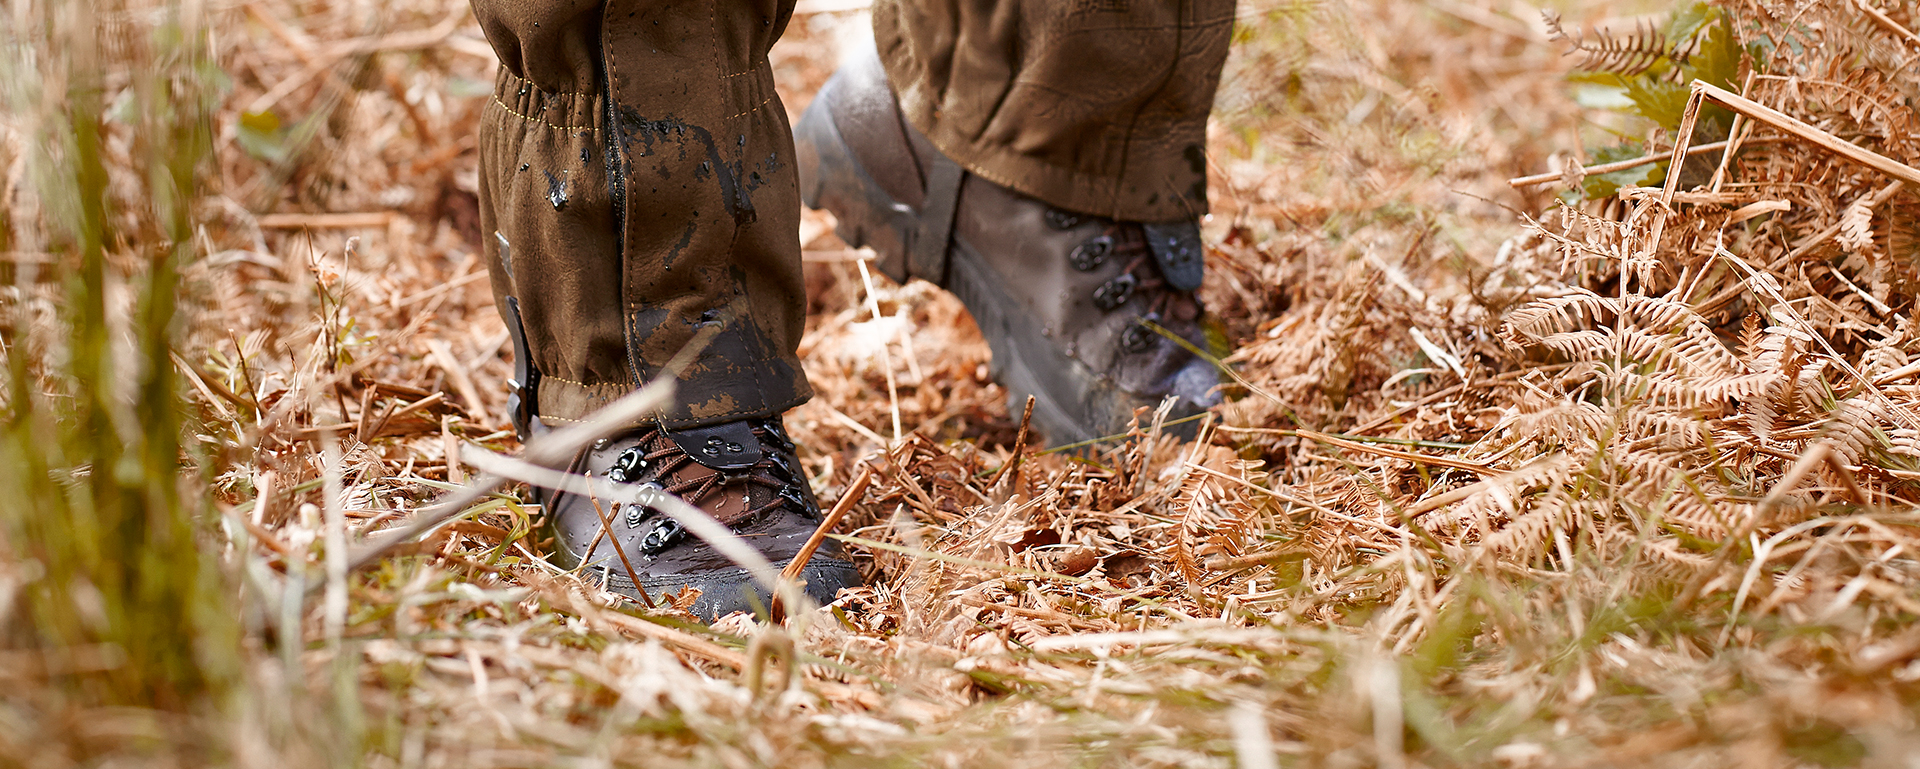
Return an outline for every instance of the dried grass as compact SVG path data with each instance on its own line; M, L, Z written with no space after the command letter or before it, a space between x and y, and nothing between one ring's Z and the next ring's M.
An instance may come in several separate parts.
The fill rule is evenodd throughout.
M0 755L29 766L184 761L183 744L240 764L503 765L1274 765L1387 765L1889 764L1910 753L1919 676L1920 368L1914 357L1920 196L1882 174L1753 120L1734 125L1735 160L1697 154L1670 189L1624 188L1610 200L1562 203L1548 187L1514 192L1505 180L1578 161L1581 144L1636 124L1567 100L1566 59L1537 20L1498 3L1245 2L1216 124L1210 303L1238 348L1232 397L1188 444L1159 436L1152 413L1135 433L1078 455L1021 448L977 331L953 299L928 286L869 282L818 213L804 222L812 306L803 354L820 397L788 417L822 498L836 499L866 461L875 475L839 530L873 584L783 627L636 610L543 563L533 512L506 494L349 579L327 557L401 523L463 476L461 446L512 451L503 408L508 349L477 259L471 127L490 84L491 59L458 1L321 6L272 0L210 10L215 53L233 80L220 121L213 192L198 204L204 255L184 277L198 321L178 350L200 418L246 639L247 695L179 728L114 726L163 717L22 703L0 709ZM1743 0L1725 4L1741 40L1770 51L1745 95L1900 164L1920 164L1911 7ZM863 16L838 10L798 16L774 63L796 115ZM1652 30L1623 6L1565 9L1564 27ZM1647 56L1580 37L1588 61Z

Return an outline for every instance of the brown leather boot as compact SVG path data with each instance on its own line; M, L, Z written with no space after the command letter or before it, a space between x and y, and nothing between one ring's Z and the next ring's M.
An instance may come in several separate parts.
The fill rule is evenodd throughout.
M838 235L850 245L875 249L881 270L898 281L919 277L953 291L965 304L990 344L994 379L1009 391L1009 409L1017 412L1029 394L1036 398L1035 424L1056 446L1122 433L1137 407L1155 407L1173 397L1173 418L1195 415L1218 402L1219 372L1193 351L1209 349L1196 296L1203 273L1203 250L1195 221L1156 223L1122 222L1060 210L967 172L947 158L903 118L877 58L870 51L842 66L817 95L795 127L803 203L835 214Z
M739 421L712 427L671 430L652 425L596 444L576 458L569 472L619 483L648 485L683 499L731 529L778 568L790 562L821 521L820 511L779 419ZM576 493L537 490L555 538L553 561L567 569L586 563L586 570L610 591L653 603L690 585L701 592L691 612L710 621L734 612L764 610L771 601L745 571L661 512L641 506L616 507ZM815 553L802 573L807 594L820 603L831 602L840 588L860 585L860 576L836 542L828 539Z

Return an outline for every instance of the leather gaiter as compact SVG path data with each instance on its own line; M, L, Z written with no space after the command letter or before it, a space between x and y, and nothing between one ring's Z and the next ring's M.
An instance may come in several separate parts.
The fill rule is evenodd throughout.
M1229 47L1235 0L876 0L873 12L877 50L906 117L949 158L981 177L1063 209L1124 220L1154 222L1196 218L1206 212L1205 126Z
M538 417L550 424L577 420L652 379L705 328L718 330L681 373L675 400L662 416L670 428L779 415L811 396L795 352L803 329L805 300L797 237L799 206L790 127L775 91L767 53L789 19L793 0L679 2L663 0L473 0L474 11L501 61L494 100L484 109L479 139L480 199L492 284L504 318L512 296L539 379Z

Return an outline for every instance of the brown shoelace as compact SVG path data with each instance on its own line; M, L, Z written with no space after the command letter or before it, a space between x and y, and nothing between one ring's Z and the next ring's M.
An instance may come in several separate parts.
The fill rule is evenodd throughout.
M791 445L784 435L762 424L754 425L754 434L766 450L762 460L746 471L727 472L706 468L658 428L648 430L639 444L623 451L606 475L613 482L650 484L710 514L716 521L731 528L743 527L789 504L803 515L811 512L796 484L801 481L784 457ZM644 506L634 505L625 510L628 526L637 526L651 518L659 521L639 542L640 553L651 556L672 547L684 538L685 530L674 520ZM751 502L751 488L756 486L771 492L773 498L761 504L730 513L717 514L704 506L735 488Z

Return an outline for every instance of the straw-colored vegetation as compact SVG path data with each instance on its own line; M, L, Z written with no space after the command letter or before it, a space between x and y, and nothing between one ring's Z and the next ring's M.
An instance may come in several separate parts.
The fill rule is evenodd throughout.
M1143 765L1244 766L1907 765L1920 687L1920 331L1911 319L1920 287L1920 10L1888 0L1650 4L1553 2L1552 12L1495 0L1246 1L1216 115L1208 302L1232 341L1230 397L1190 444L1158 437L1159 421L1075 455L1027 447L985 369L985 346L957 303L930 287L871 279L819 214L805 219L813 310L803 352L820 397L788 417L825 501L872 473L840 529L873 585L773 627L740 615L709 626L620 603L544 563L538 517L505 488L416 542L393 539L494 452L516 452L503 414L509 350L477 256L472 132L495 64L462 2L12 2L0 27L0 340L8 371L0 445L0 761L10 765L486 766ZM852 2L803 2L774 65L796 114L865 18Z

